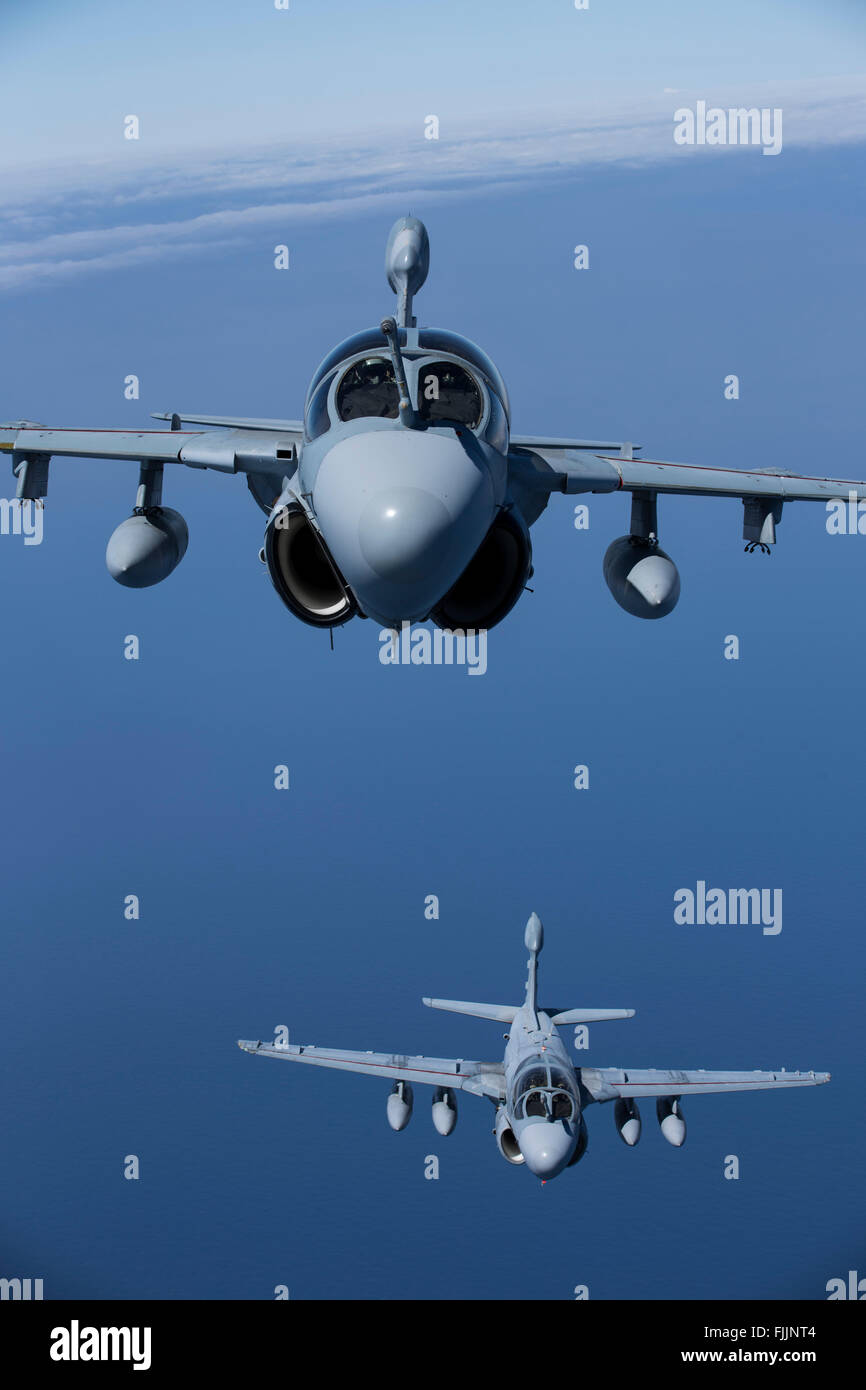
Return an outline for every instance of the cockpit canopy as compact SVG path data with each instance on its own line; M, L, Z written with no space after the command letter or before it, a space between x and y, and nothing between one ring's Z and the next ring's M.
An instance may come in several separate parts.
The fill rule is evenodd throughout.
M381 330L377 328L365 330L345 340L332 349L323 360L313 377L307 395L307 408L310 403L317 386L341 364L362 353L378 351L381 355L387 353L387 342ZM400 330L401 346L405 341L405 330Z
M577 1107L577 1096L574 1078L561 1068L533 1061L516 1077L515 1086L516 1103L514 1107L515 1117L519 1119L540 1118L567 1121L575 1118Z
M461 335L445 330L433 328L422 328L419 332L419 347L425 353L436 352L462 358L478 371L486 378L499 398L506 412L506 416L510 419L510 403L505 383L494 363L480 347Z
M419 424L452 424L478 430L498 449L507 449L509 404L504 382L492 361L471 341L446 330L400 328L399 333L409 389ZM305 408L305 429L308 440L317 438L335 423L365 418L398 419L399 396L387 342L380 329L368 329L342 342L327 355L312 379Z
M336 407L338 418L343 422L365 417L397 419L399 410L399 395L391 359L376 355L354 362L344 374L338 385L336 396Z
M420 418L429 421L444 421L461 424L473 429L480 425L483 409L483 403L481 393L475 380L461 365L450 361L429 362L421 361L419 370L417 407Z

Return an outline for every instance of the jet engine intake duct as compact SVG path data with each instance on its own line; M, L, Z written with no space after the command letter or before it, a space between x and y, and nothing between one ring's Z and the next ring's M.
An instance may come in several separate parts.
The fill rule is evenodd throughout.
M274 586L283 602L297 618L315 627L332 628L345 623L357 613L357 605L338 572L321 539L300 505L290 505L281 509L268 525L265 535L264 557Z
M532 567L532 551L528 529L520 513L514 508L499 512L476 553L460 577L430 615L438 626L445 629L490 629L503 620L515 605L524 589Z
M499 1151L508 1162L515 1165L523 1164L525 1160L517 1140L510 1126L505 1108L500 1106L496 1114L494 1133Z

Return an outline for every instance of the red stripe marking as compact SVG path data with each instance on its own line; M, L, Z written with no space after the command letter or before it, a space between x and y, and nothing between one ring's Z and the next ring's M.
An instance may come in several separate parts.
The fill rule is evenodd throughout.
M456 1076L467 1077L475 1074L461 1071L444 1073L418 1066L414 1067L409 1066L399 1067L394 1064L376 1063L352 1059L328 1057L318 1054L311 1060L318 1060L324 1062L332 1062L338 1065L373 1067L380 1069L399 1070L421 1072L430 1076L441 1076L454 1078ZM254 1050L265 1055L274 1055L279 1049L266 1052L262 1049ZM303 1048L300 1053L293 1054L287 1051L287 1055L304 1056Z

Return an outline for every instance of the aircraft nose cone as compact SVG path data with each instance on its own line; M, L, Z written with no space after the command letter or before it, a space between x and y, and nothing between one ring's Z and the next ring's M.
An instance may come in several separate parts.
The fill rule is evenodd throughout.
M433 432L394 428L360 430L337 441L323 456L312 486L312 502L322 534L336 565L366 615L389 627L398 627L402 621L423 621L465 570L492 523L496 506L493 479L485 456L468 450L458 438Z
M575 1148L576 1139L566 1131L563 1125L557 1122L540 1121L524 1128L519 1137L519 1144L527 1165L537 1177L547 1180L559 1174L567 1164Z
M372 570L382 579L411 584L422 582L432 569L447 562L453 541L451 518L442 500L430 492L418 487L400 487L381 492L364 508L359 519L358 536L361 553Z

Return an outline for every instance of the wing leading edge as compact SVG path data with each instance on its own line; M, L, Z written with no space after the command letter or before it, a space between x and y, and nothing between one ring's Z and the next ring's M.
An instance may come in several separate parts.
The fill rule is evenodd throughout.
M817 1072L754 1071L750 1072L695 1070L691 1071L647 1069L641 1070L582 1067L577 1070L583 1085L593 1100L603 1102L619 1098L660 1097L763 1090L822 1085L830 1080L830 1074Z
M472 1061L333 1049L309 1046L269 1044L241 1039L237 1046L253 1055L270 1057L318 1066L422 1084L460 1089L499 1101L504 1095L504 1075L502 1065Z
M293 434L300 439L303 435L303 422L298 420L289 420L265 418L237 417L227 417L212 415L194 415L178 413L178 418L185 423L220 428L259 430ZM151 419L169 421L174 417L172 412L151 413Z

